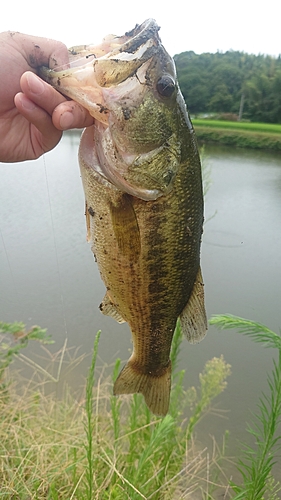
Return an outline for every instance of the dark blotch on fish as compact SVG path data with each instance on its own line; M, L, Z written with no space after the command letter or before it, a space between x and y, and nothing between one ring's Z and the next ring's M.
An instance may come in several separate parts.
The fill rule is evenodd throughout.
M130 118L131 114L131 112L129 108L122 108L123 115L126 121L127 120Z
M90 208L89 206L88 211L91 216L94 216L95 214L94 210L93 210L91 206Z

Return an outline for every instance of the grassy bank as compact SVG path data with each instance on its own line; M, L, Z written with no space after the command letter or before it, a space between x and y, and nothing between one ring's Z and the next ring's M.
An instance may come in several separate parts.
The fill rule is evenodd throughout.
M193 122L197 137L200 142L209 142L238 147L280 151L281 149L281 125L275 124L256 123L223 121L215 120L194 119Z
M212 359L203 367L197 387L183 388L184 371L177 371L177 360L182 338L179 326L175 333L171 355L174 368L172 393L169 414L162 419L149 413L141 395L125 396L117 398L112 396L112 385L120 369L120 359L116 362L111 379L105 379L95 371L98 342L97 334L85 389L78 397L65 387L62 397L57 396L56 386L60 380L34 364L34 375L26 382L14 373L12 381L7 370L13 355L22 356L21 350L29 338L44 341L44 331L40 330L25 333L21 324L20 329L4 325L5 334L9 331L15 338L10 342L2 336L0 323L0 498L7 500L44 500L105 500L109 499L124 500L172 500L182 498L196 500L217 498L212 495L214 491L221 495L227 490L227 479L220 471L220 453L216 445L210 449L204 448L194 441L194 432L198 422L206 415L214 398L224 390L230 369L222 357ZM64 350L56 358L60 367ZM55 384L54 391L50 391L50 381ZM58 371L50 366L50 373Z
M280 453L281 393L281 337L264 325L230 315L217 315L209 322L221 329L233 329L251 337L254 341L275 349L279 353L268 379L268 395L262 394L257 411L248 430L253 439L253 446L245 446L237 466L242 478L239 484L229 480L224 472L224 439L221 452L216 444L211 449L199 447L194 430L210 408L213 400L225 389L230 370L222 356L208 361L199 377L198 387L183 388L184 370L178 372L177 364L182 338L180 327L176 328L171 353L173 368L171 401L168 415L163 418L154 417L147 408L140 394L118 398L111 396L112 385L120 369L120 360L116 361L111 381L95 374L99 334L95 338L91 364L83 394L78 397L65 388L62 398L48 390L50 380L57 385L60 379L33 362L34 374L27 382L18 377L18 386L9 376L8 369L13 356L21 356L21 350L29 340L49 341L45 331L36 327L26 332L21 324L14 325L0 324L0 499L11 500L151 500L217 500L221 498L236 500L278 500L281 486L273 477L273 467ZM56 358L60 371L65 353L64 347ZM7 333L12 335L12 341L7 338Z

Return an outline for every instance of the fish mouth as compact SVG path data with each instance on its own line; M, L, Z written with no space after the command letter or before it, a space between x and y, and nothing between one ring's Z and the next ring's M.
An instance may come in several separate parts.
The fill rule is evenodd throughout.
M40 75L62 94L82 104L94 118L108 126L108 111L102 90L123 82L135 73L141 65L155 55L160 40L157 34L160 28L152 18L140 25L136 25L134 29L121 36L109 35L104 38L101 44L95 45L76 46L69 49L69 63L63 66L56 66L52 69L45 67L40 67Z
M165 65L171 60L161 43L158 33L159 27L153 19L149 19L144 22L122 36L107 35L99 45L76 46L69 49L69 63L64 66L56 67L52 69L44 67L40 68L40 75L62 94L76 101L88 110L91 115L98 123L95 133L99 146L93 146L99 150L100 164L99 173L121 190L145 200L154 200L170 191L173 183L161 180L169 177L164 171L151 176L146 166L154 160L171 134L145 145L139 143L134 137L133 144L130 144L130 133L126 133L127 127L131 114L143 101L143 94L150 84L147 74L152 62L153 69L156 61L163 60ZM146 173L140 175L142 160L145 165ZM132 100L132 95L137 96L138 102ZM130 100L130 106L123 104ZM134 169L137 175L129 173ZM174 160L174 150L170 155Z

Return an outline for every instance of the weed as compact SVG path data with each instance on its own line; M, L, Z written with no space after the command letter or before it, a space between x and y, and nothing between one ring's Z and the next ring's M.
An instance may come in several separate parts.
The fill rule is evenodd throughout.
M0 384L3 384L4 375L7 368L13 361L14 357L18 355L21 350L27 346L30 340L36 340L44 344L48 344L53 343L50 336L46 335L46 329L42 329L38 326L34 326L28 331L26 331L24 323L16 322L12 324L0 322Z
M248 431L253 437L255 442L254 446L245 446L243 452L243 457L239 460L238 468L241 473L243 482L242 485L231 484L233 490L236 494L234 500L265 500L265 498L273 500L280 489L280 485L274 481L272 474L272 469L275 462L275 456L280 447L280 436L278 433L278 429L281 419L281 340L280 336L262 324L231 315L219 315L212 317L210 323L222 329L236 329L241 333L248 336L254 341L258 343L262 343L265 347L272 347L278 350L278 361L273 360L273 369L271 374L268 378L268 383L269 395L263 394L260 399L257 412L251 426L248 427Z
M211 360L202 373L199 388L184 389L182 383L184 372L176 370L182 337L178 324L175 334L171 355L174 366L170 413L164 418L155 418L148 410L140 394L115 398L108 395L109 381L94 375L98 345L99 333L96 338L85 390L85 402L67 390L61 400L53 394L45 394L43 380L37 388L22 385L17 389L14 383L9 384L9 399L0 399L0 499L18 498L25 500L33 498L37 500L50 499L84 500L96 499L165 500L179 498L191 498L205 490L206 475L210 476L210 468L216 467L215 454L210 460L208 450L198 450L192 438L193 431L197 423L207 412L212 400L226 386L221 374L229 376L229 368L223 360ZM117 360L112 374L115 381L120 366L120 360ZM67 350L62 349L60 363ZM194 421L190 427L188 413ZM33 369L38 370L35 362Z

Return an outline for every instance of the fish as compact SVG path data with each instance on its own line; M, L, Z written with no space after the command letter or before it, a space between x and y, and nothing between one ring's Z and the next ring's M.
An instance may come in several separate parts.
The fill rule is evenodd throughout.
M154 415L164 416L168 413L171 387L171 371L170 350L174 332L178 319L185 335L191 344L203 340L207 330L207 320L204 299L204 287L200 264L200 249L203 227L203 200L201 166L195 134L177 79L174 62L165 49L159 36L159 27L154 19L149 19L121 36L110 35L104 38L100 45L82 45L69 49L70 62L63 68L42 68L41 73L44 79L62 93L84 106L94 118L94 124L83 131L78 152L86 205L87 238L98 265L100 274L106 288L106 293L100 305L100 311L120 323L127 322L132 333L133 347L131 356L114 383L113 395L142 393L147 406Z

